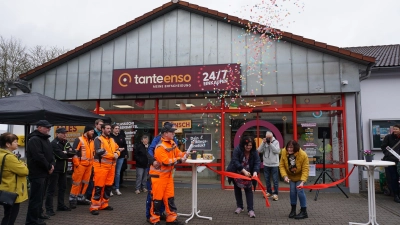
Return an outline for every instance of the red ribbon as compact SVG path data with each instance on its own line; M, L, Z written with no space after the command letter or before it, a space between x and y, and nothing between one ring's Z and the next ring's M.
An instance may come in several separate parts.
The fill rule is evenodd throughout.
M210 166L206 165L207 168L214 172L218 174L232 178L238 178L246 180L251 180L253 179L257 181L262 190L262 192L266 201L266 207L270 207L270 204L267 197L265 192L266 190L264 186L262 184L258 177L253 177L251 178L237 173L222 171L217 171L211 168Z
M349 172L346 177L342 179L336 181L328 184L317 184L304 186L301 188L306 189L324 189L335 186L341 183L347 179L351 175L354 170L356 166L357 165L354 165L351 171L350 170L350 174Z
M212 169L209 165L205 165L207 168L216 173L225 176L232 178L238 178L246 180L252 180L252 179L256 180L262 190L262 194L263 194L266 201L266 207L270 207L270 204L266 195L266 190L264 186L262 184L258 177L250 177L252 178L236 173L223 171L219 171ZM306 189L325 189L339 184L346 180L351 175L354 170L356 166L355 164L348 175L344 178L328 184L317 184L304 186L301 188Z

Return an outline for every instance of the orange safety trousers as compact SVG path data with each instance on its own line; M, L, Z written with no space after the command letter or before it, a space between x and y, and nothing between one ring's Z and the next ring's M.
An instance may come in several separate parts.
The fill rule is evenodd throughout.
M95 161L93 164L94 170L94 178L93 176L94 186L91 202L90 211L96 210L100 210L106 208L108 204L112 187L114 181L115 171L115 163L111 163L103 158L100 163ZM106 162L101 162L104 160Z
M177 209L174 202L174 185L173 178L171 172L171 176L162 178L156 177L151 177L152 187L152 200L150 211L150 222L153 223L160 221L160 216L161 212L159 212L159 205L163 200L165 207L167 219L166 217L166 222L172 222L177 219L177 215L176 211Z
M80 195L84 195L86 192L91 174L92 170L92 163L87 163L89 162L85 160L84 164L79 158L73 158L72 161L73 159L74 170L72 176L72 185L71 189L70 194L75 196Z

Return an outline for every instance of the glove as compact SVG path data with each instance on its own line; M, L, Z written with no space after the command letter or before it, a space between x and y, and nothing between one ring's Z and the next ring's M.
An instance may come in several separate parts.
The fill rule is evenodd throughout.
M114 158L117 159L118 159L119 155L116 153L114 153Z

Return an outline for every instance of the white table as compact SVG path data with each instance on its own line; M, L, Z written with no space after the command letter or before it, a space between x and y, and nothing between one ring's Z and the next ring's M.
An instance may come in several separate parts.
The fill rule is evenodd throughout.
M353 164L359 166L364 166L368 171L368 199L369 217L369 221L366 223L359 223L349 222L349 225L355 224L359 225L363 224L367 225L371 224L372 225L378 225L378 224L376 220L376 214L375 193L374 171L375 167L386 167L395 165L395 163L393 162L377 160L373 160L372 162L367 162L364 160L352 160L348 161L349 164Z
M214 160L195 159L197 160L188 159L187 158L186 163L192 164L192 210L191 214L184 214L178 213L178 215L183 216L189 216L189 218L184 222L187 223L196 215L199 218L212 220L212 217L201 216L199 215L200 211L200 210L197 209L197 166L200 164L209 163L213 161Z

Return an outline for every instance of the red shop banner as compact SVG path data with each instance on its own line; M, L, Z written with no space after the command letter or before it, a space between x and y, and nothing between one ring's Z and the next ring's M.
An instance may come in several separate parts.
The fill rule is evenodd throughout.
M220 64L216 65L187 66L173 67L151 68L125 69L113 70L112 90L112 94L138 94L161 93L175 93L194 92L229 91L241 92L241 83L240 74L241 76L240 64Z

